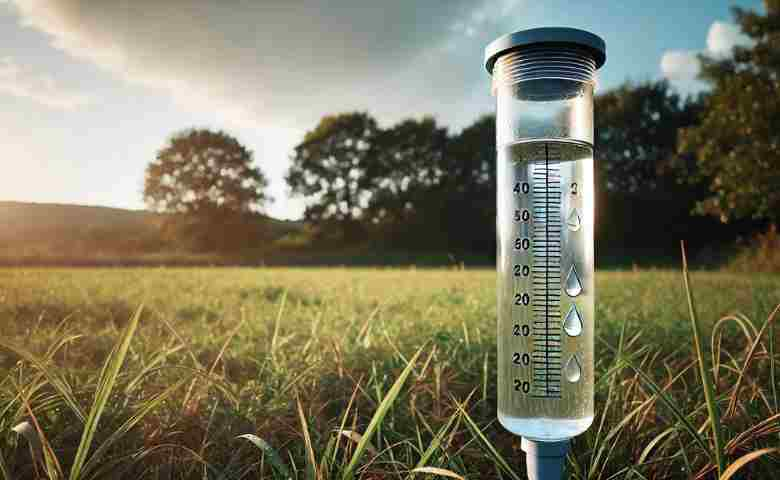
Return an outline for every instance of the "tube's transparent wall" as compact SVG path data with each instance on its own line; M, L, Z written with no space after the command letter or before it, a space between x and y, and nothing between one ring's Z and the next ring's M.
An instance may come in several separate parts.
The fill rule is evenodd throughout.
M570 438L585 431L593 421L594 256L593 249L594 187L593 168L593 82L595 65L591 56L575 48L535 47L498 57L493 73L493 90L497 100L498 196L497 200L498 280L498 418L508 430L533 440L549 441Z

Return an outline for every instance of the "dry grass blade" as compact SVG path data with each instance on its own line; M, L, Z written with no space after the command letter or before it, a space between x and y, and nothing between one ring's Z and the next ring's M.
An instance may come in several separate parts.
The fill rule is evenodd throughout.
M778 304L770 315L753 341L746 356L743 364L733 388L728 407L726 412L726 416L731 416L735 414L736 410L738 394L747 369L748 369L763 335L769 329L778 313L780 310L780 304Z
M748 344L752 344L753 340L757 334L750 320L739 315L735 314L724 317L720 319L713 325L711 335L711 347L713 367L713 374L716 385L719 377L722 338L723 336L722 331L729 322L735 323L741 330ZM722 352L727 354L729 352Z
M47 472L50 480L56 480L64 476L61 466L44 432L39 423L30 403L28 396L21 392L20 397L37 434L38 445L41 449ZM26 428L24 432L30 432Z
M462 476L452 471L440 468L432 467L418 467L410 471L413 473L420 473L440 476L445 477L453 478L461 480L466 480Z
M349 463L342 474L342 480L350 480L354 478L354 474L358 464L367 448L367 445L374 433L381 424L385 416L399 395L406 380L413 370L414 366L422 351L420 348L415 354L382 400L363 435L363 437L356 447L352 457Z
M229 333L226 339L223 343L217 355L207 373L207 377L212 377L217 366L227 350L227 348L237 333L238 333L245 322L245 316L242 309L242 318L238 325ZM192 412L196 411L201 400L207 389L196 386L197 378L195 378L189 388L187 399L188 404L185 405L185 410Z
M198 377L190 382L195 382L199 380L207 382L225 396L225 398L235 405L237 405L239 400L231 388L230 384L219 378L213 375L209 375L204 369L194 368L182 365L172 365L174 364L165 367L169 370L180 370L186 372L193 377ZM191 395L191 391L192 383L191 383L185 396Z
M22 347L11 343L6 342L0 339L0 347L4 348L11 351L23 359L31 363L45 376L48 381L57 391L63 398L65 402L73 411L81 421L85 420L86 416L74 396L72 390L66 381L58 374L56 370L33 354Z
M733 453L741 449L745 449L759 438L780 432L780 413L777 413L756 423L734 437L727 443L725 448L728 453Z
M81 476L88 452L91 446L99 422L120 372L139 321L143 306L140 306L129 322L118 343L109 355L103 368L98 382L98 386L90 413L85 424L83 433L72 465L69 480L78 480Z
M144 461L146 457L156 454L160 450L181 451L188 454L193 460L202 465L207 472L203 473L203 478L219 478L220 473L200 455L194 450L183 445L171 444L161 444L144 450L140 453L134 456L135 463L140 463ZM183 456L177 456L177 461L183 460Z
M285 289L282 295L278 312L276 318L272 337L270 346L272 359L276 360L275 359L282 316L284 311L285 306L288 293L289 292Z
M725 467L725 461L723 449L723 444L719 411L715 395L714 382L708 367L708 358L703 352L701 337L701 330L691 288L684 242L681 242L681 249L684 286L687 299L692 326L695 352L698 359L700 376L702 384L715 446L715 458L719 475L723 474Z
M728 480L739 470L751 462L762 456L780 451L778 448L767 448L759 450L747 454L741 457L736 461L734 462L720 475L719 480Z
M622 361L632 369L642 381L661 401L671 412L675 418L679 421L683 428L692 436L694 440L707 456L710 457L710 450L706 442L698 431L687 417L685 413L678 407L670 396L654 382L649 375L634 365L625 357Z
M780 412L780 405L778 397L778 381L776 377L776 372L775 343L776 345L775 336L775 327L773 323L769 330L768 339L769 347L768 351L769 357L769 367L770 373L769 378L773 397L774 409L775 412Z
M308 426L304 412L298 395L296 394L297 411L301 425L307 457L306 459L307 471L307 477L312 480L317 478L317 463L313 449Z
M356 383L356 385L349 400L345 411L344 411L338 432L343 432L346 425L347 419L350 412L355 399L359 390L359 386L362 381L363 377L361 376ZM337 435L332 453L331 463L335 463L339 445L341 437L341 434Z

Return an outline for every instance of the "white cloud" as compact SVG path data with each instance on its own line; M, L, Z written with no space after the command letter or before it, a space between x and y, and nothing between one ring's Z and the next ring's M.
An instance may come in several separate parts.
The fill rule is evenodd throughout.
M58 83L49 73L37 73L29 66L21 64L11 57L0 58L0 92L21 98L27 98L47 107L57 109L72 110L86 105L89 101L89 97L84 94L68 90Z
M704 82L698 80L700 65L697 55L702 53L711 57L720 58L726 57L731 54L731 50L737 45L750 45L751 41L749 37L741 32L738 26L730 23L714 21L707 32L706 48L700 51L690 50L667 50L661 57L661 74L668 79L680 90L686 93L694 93L701 90L706 86Z
M735 45L746 46L752 43L750 37L744 34L737 25L716 21L711 26L706 37L707 53L716 56L728 56Z
M739 45L745 46L751 44L750 38L743 34L737 25L720 21L716 21L711 24L706 37L706 47L703 51L681 50L670 50L663 53L660 63L661 74L670 81L680 90L687 93L693 93L704 88L705 84L697 79L700 69L700 63L696 56L701 53L716 58L722 58L730 55L734 46Z
M330 2L326 6L316 1L291 2L284 0L217 2L210 0L135 0L131 2L94 2L86 0L14 0L23 25L48 34L52 46L102 67L128 82L167 91L179 104L197 111L213 111L215 118L254 129L271 124L288 128L311 128L323 114L354 109L369 110L385 121L427 112L450 118L465 91L471 91L478 82L488 82L480 68L481 48L500 30L497 23L523 0L448 0L381 2L346 0ZM463 48L442 49L454 40Z
M660 66L662 73L665 77L671 80L689 80L693 79L698 75L699 69L699 62L697 58L697 52L693 51L665 51L662 57Z

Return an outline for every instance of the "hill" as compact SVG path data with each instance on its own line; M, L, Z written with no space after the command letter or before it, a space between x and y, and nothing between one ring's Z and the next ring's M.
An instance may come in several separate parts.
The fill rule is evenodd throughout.
M203 257L208 255L201 252L194 258L195 253L183 242L173 237L164 228L171 216L146 211L94 206L40 203L10 202L0 202L0 264L35 264L156 263L163 257L174 261L162 263L203 263ZM258 215L252 228L258 235L258 248L266 248L288 235L303 231L303 222L277 220L267 216Z

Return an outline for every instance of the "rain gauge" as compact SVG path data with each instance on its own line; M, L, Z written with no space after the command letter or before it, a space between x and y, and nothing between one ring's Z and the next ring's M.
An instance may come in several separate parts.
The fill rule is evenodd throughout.
M606 60L605 41L590 32L569 28L537 28L508 34L487 45L484 64L492 77L492 92L496 99L497 169L498 371L498 419L511 432L522 437L530 480L561 479L570 439L590 428L594 413L594 239L593 98L596 71Z

